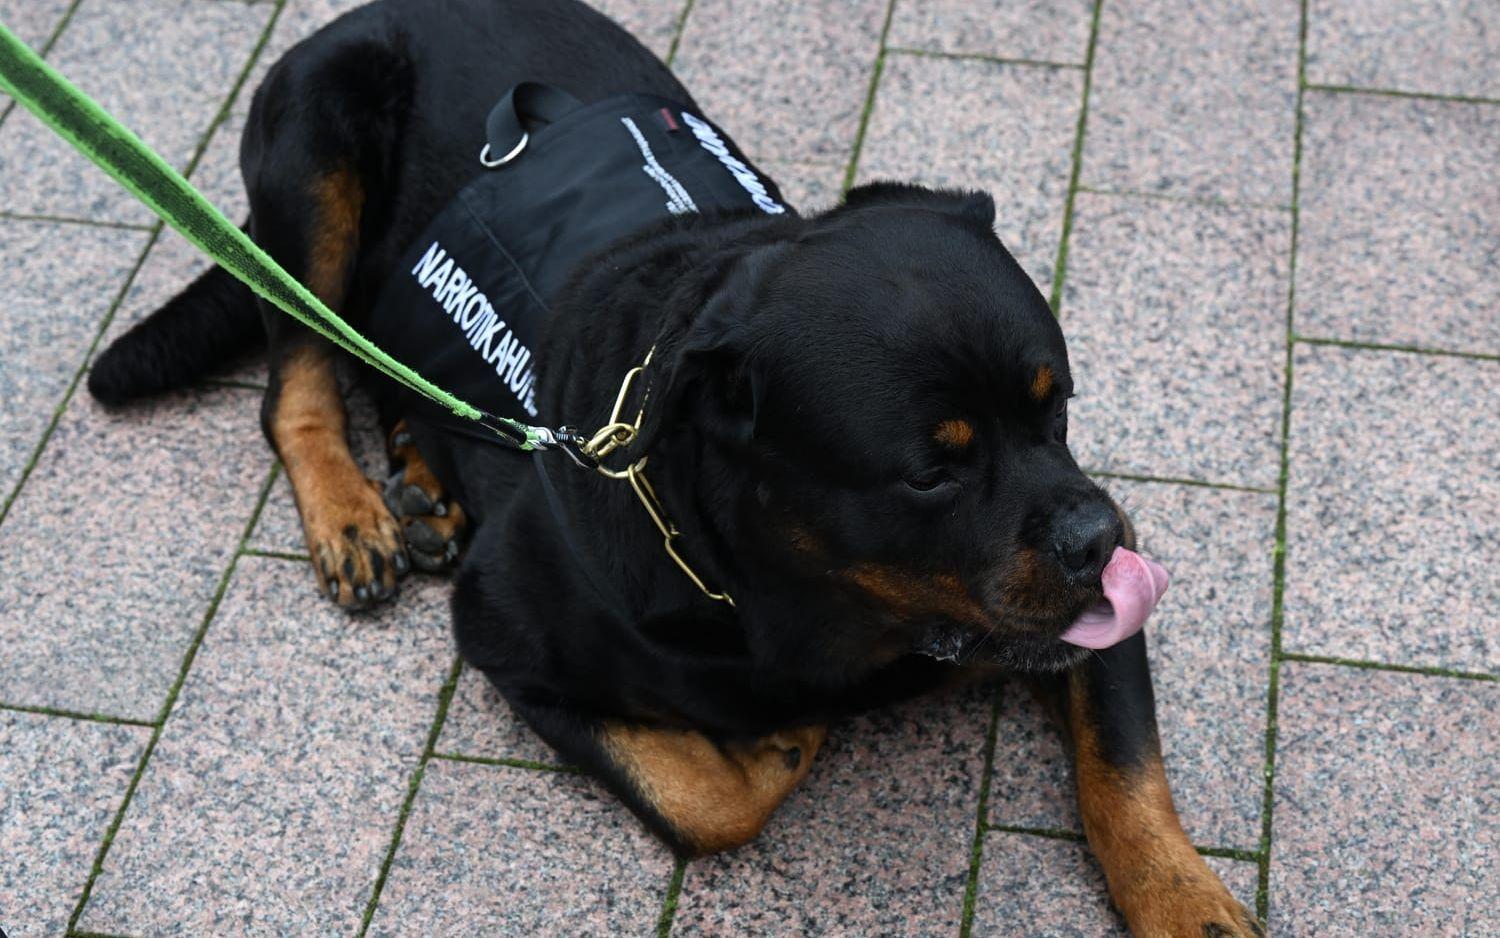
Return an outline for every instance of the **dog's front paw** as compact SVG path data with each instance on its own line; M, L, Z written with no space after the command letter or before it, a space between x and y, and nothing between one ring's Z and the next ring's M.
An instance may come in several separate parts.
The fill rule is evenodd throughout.
M1192 889L1163 897L1161 903L1154 903L1146 915L1140 916L1140 923L1132 922L1133 932L1141 938L1265 938L1264 928L1254 915L1220 886L1216 889Z
M391 513L398 519L407 551L414 566L426 572L443 572L455 563L460 553L465 526L465 516L460 506L446 498L441 486L416 449L411 435L399 424L389 440L390 457L399 467L385 484L384 500Z
M345 608L360 609L394 598L398 581L410 568L398 523L383 502L378 484L368 480L339 491L336 496L302 499L302 511L306 538L321 588L334 601Z

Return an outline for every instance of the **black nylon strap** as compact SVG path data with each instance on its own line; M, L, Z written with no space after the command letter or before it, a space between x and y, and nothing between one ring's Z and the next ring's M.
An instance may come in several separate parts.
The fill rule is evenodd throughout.
M486 120L486 138L491 156L497 157L513 151L527 133L554 122L583 106L582 102L568 93L554 86L537 82L522 82L511 88L492 109Z

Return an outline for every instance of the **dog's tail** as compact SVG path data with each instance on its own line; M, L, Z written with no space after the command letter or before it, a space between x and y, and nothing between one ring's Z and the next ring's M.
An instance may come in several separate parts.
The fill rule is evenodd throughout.
M86 383L91 394L103 404L114 405L190 385L236 357L265 345L265 333L252 291L217 264L158 309L117 339L96 359Z

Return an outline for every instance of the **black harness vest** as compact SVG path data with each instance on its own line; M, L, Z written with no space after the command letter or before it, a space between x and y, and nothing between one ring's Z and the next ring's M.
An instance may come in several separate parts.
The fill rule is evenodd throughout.
M617 96L586 106L552 86L524 83L513 88L490 113L486 128L488 143L480 157L487 170L461 190L414 243L380 293L368 326L368 337L434 383L483 410L530 424L536 420L534 352L549 317L548 305L581 258L659 219L677 214L754 210L776 215L787 211L774 184L758 175L729 138L705 118L667 99L639 94Z

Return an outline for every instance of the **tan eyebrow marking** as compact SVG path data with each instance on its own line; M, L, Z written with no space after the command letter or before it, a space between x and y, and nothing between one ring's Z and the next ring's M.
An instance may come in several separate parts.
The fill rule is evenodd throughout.
M957 448L963 448L969 445L973 438L975 432L973 424L966 420L954 418L943 421L937 425L934 434L934 439L942 445Z
M1037 370L1031 383L1030 390L1031 395L1037 402L1043 402L1049 397L1053 389L1054 381L1054 374L1049 365L1041 365Z

